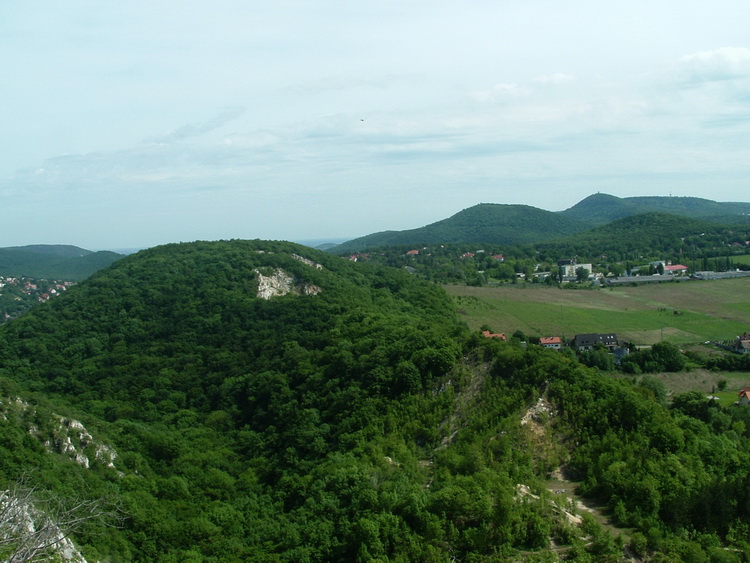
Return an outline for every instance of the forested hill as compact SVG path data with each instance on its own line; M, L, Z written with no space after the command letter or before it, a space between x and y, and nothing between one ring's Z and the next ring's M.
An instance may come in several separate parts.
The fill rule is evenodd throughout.
M28 246L0 248L0 275L4 276L41 278L57 280L78 281L90 276L94 272L111 264L123 256L114 252L106 251L94 252L70 245L30 245Z
M418 229L382 232L355 239L334 247L330 250L338 254L361 251L370 248L384 246L433 244L438 243L519 244L536 242L571 234L584 230L587 224L554 213L529 206L492 204L484 203L464 210L448 218Z
M750 202L719 202L707 199L694 197L672 197L646 196L621 198L607 194L597 193L586 198L572 207L559 213L569 218L585 222L589 225L603 225L617 219L635 215L651 213L663 213L704 220L716 223L736 225L750 223Z
M593 260L605 255L610 261L638 260L643 256L655 255L669 257L677 262L710 255L711 250L728 248L734 244L744 246L750 235L750 226L726 226L703 220L662 213L647 213L622 218L573 236L535 245L535 250L543 254L559 258L565 256L578 256Z
M590 196L565 211L553 212L523 205L480 204L462 211L451 217L420 228L401 231L390 231L371 234L344 243L327 250L337 254L363 251L377 247L434 244L502 244L506 246L526 244L542 244L576 234L596 226L602 226L618 219L646 214L661 213L701 220L721 225L750 225L750 203L729 203L691 197L638 197L620 198L611 195L598 193Z
M357 263L290 243L259 241L227 241L166 245L123 258L53 300L0 327L0 489L38 508L61 507L49 514L63 525L82 522L72 537L89 561L183 562L188 561L554 561L558 556L577 561L617 561L626 542L637 557L666 561L737 561L750 550L747 533L750 522L750 409L723 409L699 394L675 397L670 408L652 386L632 378L616 380L584 366L570 353L486 338L459 325L452 302L440 288L395 269ZM577 479L588 499L607 510L624 535L619 539L546 485L553 474ZM0 509L0 555L5 558L24 545L30 528ZM675 356L679 351L664 344L651 353ZM93 507L84 515L66 507Z
M221 379L244 374L243 368L231 363L250 361L271 369L284 353L285 346L324 347L331 337L353 338L363 317L374 323L379 313L387 324L406 314L408 322L400 323L401 330L413 329L426 335L456 325L451 304L438 288L419 284L396 270L360 268L345 260L301 246L283 242L235 241L165 245L125 257L72 289L65 296L7 327L6 338L53 334L32 361L32 365L58 365L62 370L84 362L86 375L74 374L70 389L64 388L66 379L44 377L34 370L29 374L45 391L66 393L87 386L86 397L116 388L131 393L154 382L130 366L121 377L99 363L124 349L159 368L146 370L151 377L162 368L175 368L177 362L185 374L213 365ZM202 387L191 400L210 403L216 390L210 387L211 377L197 376L190 384ZM133 407L143 408L137 395L133 397ZM404 341L422 342L416 335Z

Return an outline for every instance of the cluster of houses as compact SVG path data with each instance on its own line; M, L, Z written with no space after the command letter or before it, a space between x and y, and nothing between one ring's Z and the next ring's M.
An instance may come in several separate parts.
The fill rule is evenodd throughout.
M26 278L8 277L0 276L0 293L5 287L12 286L19 288L22 293L26 295L31 295L39 293L37 297L39 301L46 301L58 294L65 291L75 283L70 281L58 282L48 282L45 280L39 281L32 278Z
M45 302L59 295L75 284L75 282L39 280L33 278L23 277L0 276L0 323L9 320L28 307L29 302Z
M581 352L590 351L597 349L604 349L615 355L616 361L628 353L628 349L621 346L615 333L587 333L585 334L577 334L573 340L568 344L577 351ZM541 337L539 344L543 347L556 350L561 350L566 343L563 338L558 336ZM481 332L485 338L496 338L507 341L507 337L505 333L493 333L490 331L486 330Z
M647 271L645 273L643 268L634 268L624 276L617 278L607 278L607 283L625 283L632 282L634 278L638 278L638 282L653 281L667 281L676 277L688 275L688 267L684 265L661 261L653 261L646 267ZM558 262L559 276L562 281L575 281L580 279L579 275L579 271L584 270L588 280L600 280L606 277L600 273L594 273L592 263L578 263L576 259L570 260L563 260Z

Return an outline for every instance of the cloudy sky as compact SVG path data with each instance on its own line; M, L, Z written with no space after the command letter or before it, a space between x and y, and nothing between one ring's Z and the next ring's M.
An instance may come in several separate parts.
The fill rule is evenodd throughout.
M73 244L91 249L143 247L169 242L237 238L289 239L351 238L377 231L420 227L482 202L531 205L553 211L565 209L591 194L700 196L721 201L749 201L750 157L750 2L743 0L642 1L576 0L381 0L377 2L277 0L131 0L122 3L85 0L8 0L0 3L0 206L0 247L38 243Z

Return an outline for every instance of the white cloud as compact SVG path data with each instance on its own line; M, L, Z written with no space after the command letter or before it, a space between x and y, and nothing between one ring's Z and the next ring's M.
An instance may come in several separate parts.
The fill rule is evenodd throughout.
M707 51L702 51L681 57L677 62L677 71L679 80L685 83L695 83L719 81L750 77L750 49L742 47L723 47L718 49Z

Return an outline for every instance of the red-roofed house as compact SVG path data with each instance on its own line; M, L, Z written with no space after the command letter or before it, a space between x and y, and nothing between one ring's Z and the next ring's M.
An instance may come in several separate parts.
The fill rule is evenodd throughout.
M419 254L419 250L411 250L405 253L407 254L405 255L410 256L415 256Z
M504 333L492 333L486 330L482 332L483 336L487 338L496 338L500 339L504 341L508 341Z
M554 336L556 337L544 337L540 338L540 343L543 347L557 350L561 349L562 345L562 338Z

